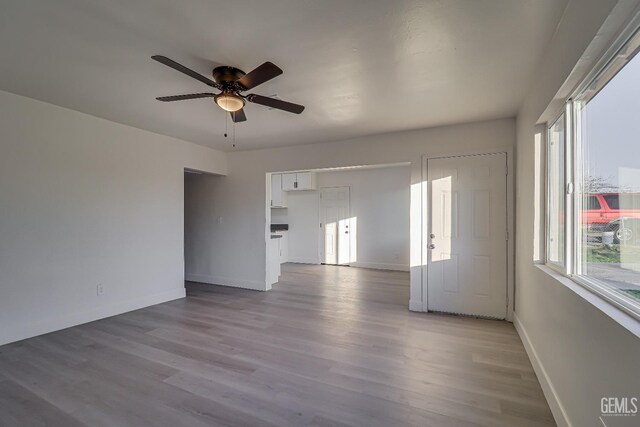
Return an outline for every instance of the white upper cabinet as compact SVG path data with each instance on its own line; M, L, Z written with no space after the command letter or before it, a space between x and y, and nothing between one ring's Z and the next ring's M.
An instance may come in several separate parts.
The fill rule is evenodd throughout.
M282 174L282 187L283 191L291 191L316 190L315 173L310 171L304 172L288 173Z
M283 189L283 174L271 174L271 207L287 207L287 196Z
M295 189L302 190L314 190L316 186L315 185L315 172L301 172L296 174L297 176L297 188Z
M297 174L295 173L285 173L287 174L282 174L282 190L285 191L292 191L296 189L296 180Z

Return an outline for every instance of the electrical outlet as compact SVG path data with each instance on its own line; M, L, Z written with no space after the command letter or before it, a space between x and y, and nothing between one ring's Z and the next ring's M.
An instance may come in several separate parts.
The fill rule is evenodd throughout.
M97 296L100 296L104 294L104 288L102 284L98 284L96 288L96 292Z

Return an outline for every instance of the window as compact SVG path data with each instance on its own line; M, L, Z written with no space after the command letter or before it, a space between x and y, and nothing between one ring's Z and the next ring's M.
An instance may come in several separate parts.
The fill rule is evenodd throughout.
M565 155L566 148L565 139L565 116L563 113L548 130L548 193L547 204L548 208L547 237L547 262L560 267L564 266L565 262L565 252L564 248L565 236L565 220L566 216L565 211Z
M622 205L623 209L627 209L635 207L640 206L640 194L618 193L620 194L614 194L604 195L604 199L607 204L608 208L614 210L619 210Z
M568 103L565 113L548 126L547 159L547 263L640 319L640 121L637 116L640 109L640 57L640 32L636 32L609 54L609 61L582 86Z
M585 210L600 210L601 206L599 201L597 197L592 195L587 195L586 198ZM606 196L605 199L606 201Z

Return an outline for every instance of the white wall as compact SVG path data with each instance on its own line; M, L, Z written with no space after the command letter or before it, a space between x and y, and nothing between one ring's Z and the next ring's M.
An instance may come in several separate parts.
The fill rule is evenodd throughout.
M350 216L355 219L356 229L350 232L356 234L355 261L350 265L360 267L409 271L409 253L410 241L409 237L410 171L409 165L401 166L343 171L320 172L317 177L318 187L350 186Z
M269 289L265 282L266 260L266 245L265 236L269 231L266 207L268 189L265 174L271 172L410 162L411 205L410 216L410 231L411 309L421 311L423 298L422 283L422 242L421 219L422 197L421 189L422 173L422 156L444 156L451 155L511 151L515 140L515 121L512 118L393 133L364 137L351 140L262 150L243 151L228 154L229 175L217 183L211 180L207 191L211 200L225 200L219 211L224 220L221 225L212 220L210 226L220 230L216 241L198 248L198 252L211 259L210 271L215 271L216 275L206 280L205 274L195 270L187 273L198 275L199 280L254 289Z
M611 0L570 1L548 52L536 71L537 78L517 118L517 221L516 306L516 325L526 344L559 425L587 426L600 425L600 399L605 396L638 397L639 385L637 367L640 356L640 340L549 273L533 265L537 255L534 251L534 242L540 235L536 232L535 149L536 122L576 64L616 2ZM607 426L637 425L637 419L606 419Z
M351 266L360 267L409 271L409 240L410 166L400 166L343 170L321 171L316 174L318 191L288 192L288 209L272 209L272 222L289 223L289 258L291 262L320 263L319 245L320 241L319 224L319 190L323 187L333 187L346 186L350 187L350 216L354 219L350 232L353 237Z
M287 198L288 209L280 209L286 212L286 217L282 218L282 212L278 212L279 215L278 220L283 219L282 223L289 223L288 240L288 256L289 262L317 264L321 262L319 255L319 195L318 191L299 191L297 192L289 192ZM273 218L272 216L272 223L276 223Z
M226 157L223 153L12 94L0 91L0 344L21 339L184 296L183 268L183 169L187 167L215 173L226 173ZM104 294L97 297L96 286L103 284Z

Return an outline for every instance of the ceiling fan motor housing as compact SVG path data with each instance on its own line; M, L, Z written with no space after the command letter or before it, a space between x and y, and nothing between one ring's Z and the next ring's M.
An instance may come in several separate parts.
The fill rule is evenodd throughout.
M220 66L213 69L212 73L214 81L224 87L231 85L241 78L247 73L237 68L229 66Z

